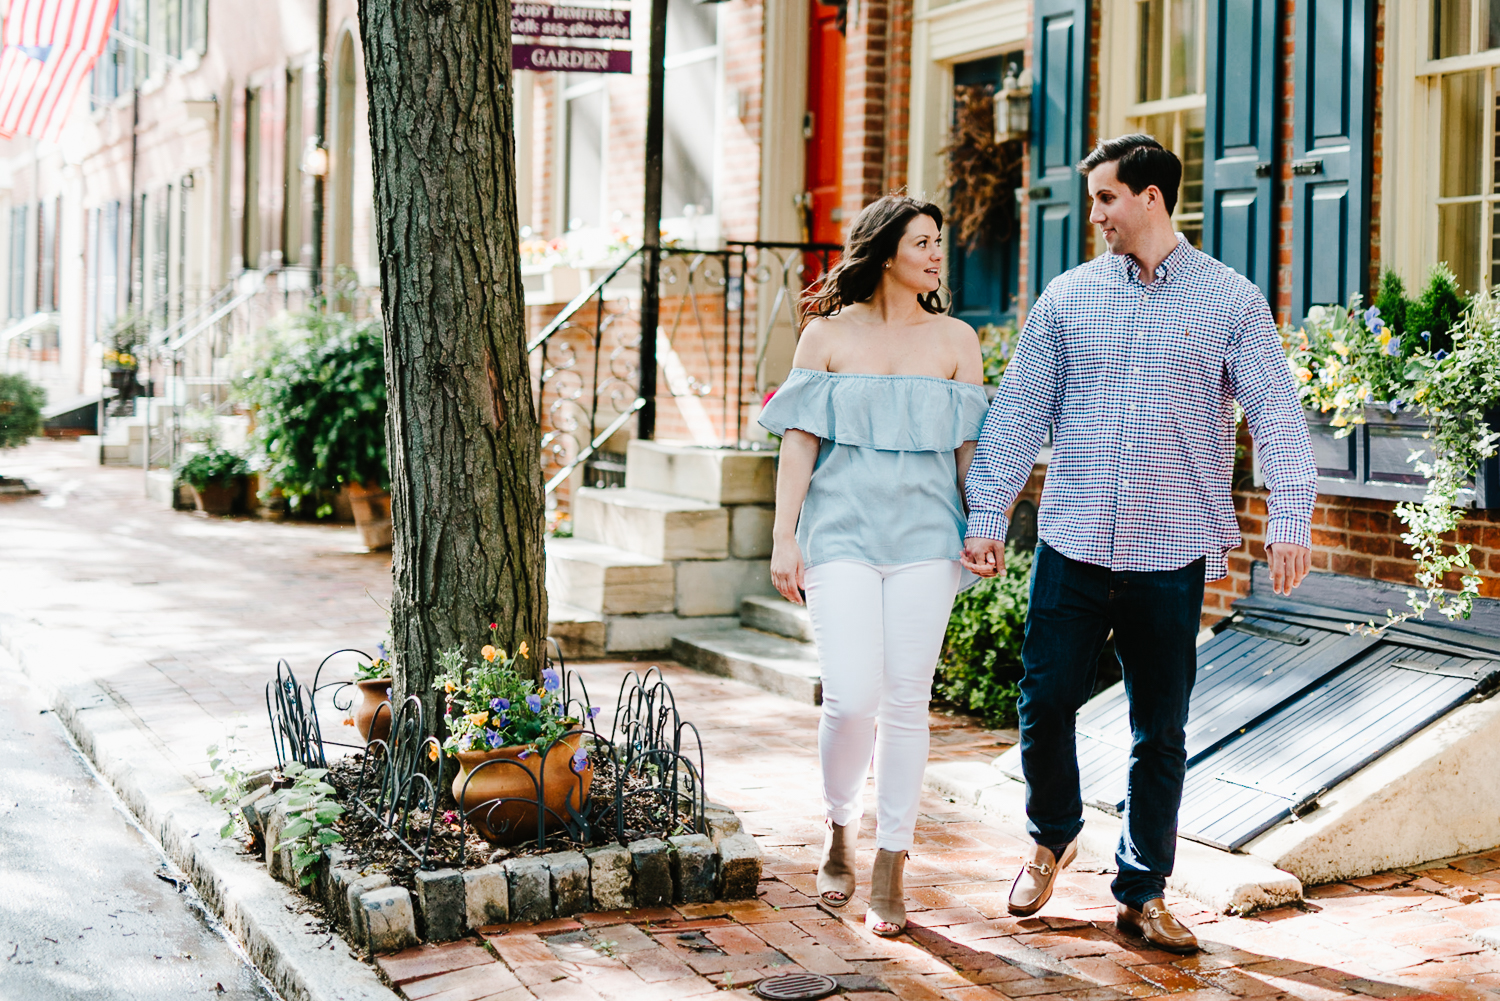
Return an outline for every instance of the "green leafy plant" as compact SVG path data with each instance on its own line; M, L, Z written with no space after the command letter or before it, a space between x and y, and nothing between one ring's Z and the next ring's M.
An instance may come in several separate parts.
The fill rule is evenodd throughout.
M985 384L998 385L1019 343L1020 332L1014 324L988 324L978 327Z
M41 433L42 427L41 410L45 403L46 394L44 389L19 373L0 374L0 448L14 448L25 444L32 437Z
M1288 358L1306 404L1334 415L1330 421L1341 438L1365 420L1366 405L1417 412L1427 419L1431 451L1413 450L1410 460L1428 482L1422 503L1400 503L1394 510L1408 530L1402 536L1417 562L1415 580L1419 587L1408 592L1408 612L1388 611L1384 624L1371 621L1349 627L1370 634L1433 610L1450 619L1468 618L1480 583L1467 545L1449 541L1463 518L1462 497L1483 461L1496 453L1499 436L1485 418L1500 399L1500 294L1484 291L1465 303L1449 268L1441 264L1433 268L1426 288L1416 301L1406 298L1399 280L1388 274L1382 280L1375 305L1361 313L1357 299L1348 307L1314 307L1300 330L1288 333ZM1444 586L1457 574L1456 593Z
M345 313L306 312L289 317L262 337L263 351L236 385L240 396L256 410L254 438L265 480L264 498L277 488L295 510L304 499L351 483L385 489L389 483L385 438L386 394L383 338L378 320L355 320ZM324 502L315 513L325 518L333 508Z
M237 477L248 475L251 471L249 464L245 458L237 452L217 445L212 446L189 456L178 465L177 474L178 479L201 491L213 483L224 483Z
M244 728L244 724L237 724L228 730L221 742L209 745L206 749L211 770L215 779L208 792L209 802L223 809L227 818L219 833L220 838L230 838L243 819L238 805L246 794L248 774L246 770L247 752L239 744L238 731Z
M285 801L287 820L274 851L291 850L291 864L301 887L309 886L316 878L316 865L322 856L322 849L344 839L332 826L345 809L334 799L336 792L332 786L323 781L328 769L310 769L297 762L289 762L282 773L294 782L287 792Z
M580 724L581 719L568 715L562 696L562 678L557 668L547 667L541 673L541 685L517 671L516 662L529 656L525 642L511 657L491 643L482 646L477 660L472 661L457 647L439 653L441 672L436 680L445 695L444 722L448 735L442 749L449 754L525 745L534 751L543 749ZM590 719L598 713L597 706L586 709ZM492 634L499 628L491 624Z
M356 665L356 678L360 681L378 680L392 677L392 668L389 658L388 645L383 641L377 644L376 650L377 656L368 663Z
M1005 573L975 583L957 596L949 621L934 684L935 693L967 710L981 714L990 725L1011 725L1015 722L1021 672L1021 654L1029 596L1029 582L1033 553L1007 546Z

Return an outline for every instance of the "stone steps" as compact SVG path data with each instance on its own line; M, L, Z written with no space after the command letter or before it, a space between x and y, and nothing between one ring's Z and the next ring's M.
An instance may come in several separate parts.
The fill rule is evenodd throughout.
M740 621L743 626L808 643L815 642L806 605L793 604L780 597L753 596L745 599L740 606Z
M782 636L745 628L732 628L715 631L674 636L671 648L672 658L687 666L713 674L732 678L806 704L816 705L821 703L821 684L816 652L812 645Z
M581 488L574 494L572 510L575 536L662 561L698 559L721 560L729 558L730 510L704 501L634 488Z

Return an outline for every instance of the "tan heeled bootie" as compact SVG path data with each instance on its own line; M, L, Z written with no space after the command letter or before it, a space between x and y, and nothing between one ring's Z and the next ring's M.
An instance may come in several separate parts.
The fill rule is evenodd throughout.
M827 819L827 834L823 856L816 878L816 887L823 903L836 908L845 906L853 894L855 887L855 845L858 829L853 825L838 825Z
M877 851L872 873L869 905L865 918L866 925L873 933L885 937L899 935L904 929L906 918L904 902L904 865L908 854L904 851L895 852L881 849Z

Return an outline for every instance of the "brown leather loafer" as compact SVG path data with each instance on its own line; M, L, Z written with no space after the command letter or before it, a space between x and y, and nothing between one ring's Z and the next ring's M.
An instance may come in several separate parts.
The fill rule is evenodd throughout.
M1193 932L1179 922L1167 909L1164 899L1159 898L1145 902L1139 911L1122 903L1117 904L1116 926L1120 931L1140 937L1160 949L1179 954L1188 954L1198 951L1199 943Z
M1060 860L1049 849L1040 845L1033 845L1031 856L1025 863L1015 879L1008 899L1008 911L1011 915L1023 917L1035 914L1047 903L1052 894L1057 873L1073 861L1077 853L1076 838L1064 851Z

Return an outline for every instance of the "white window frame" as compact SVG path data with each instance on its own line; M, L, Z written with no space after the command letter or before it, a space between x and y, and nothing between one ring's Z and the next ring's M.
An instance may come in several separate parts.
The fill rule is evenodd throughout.
M1103 134L1111 136L1144 129L1146 120L1155 116L1174 115L1174 136L1157 138L1181 158L1185 158L1185 112L1200 110L1206 114L1207 0L1198 0L1198 24L1195 93L1147 101L1138 101L1140 64L1139 5L1145 0L1105 0L1101 32L1102 53L1101 68L1102 97L1101 116ZM1191 228L1202 232L1203 212L1183 213L1179 189L1179 209L1172 217L1178 229ZM1163 73L1168 73L1164 58Z
M600 129L600 170L596 180L601 217L594 226L583 226L584 230L604 227L608 224L609 208L607 174L611 106L608 74L564 74L559 78L561 83L559 104L561 149L561 183L559 189L559 232L564 235L571 231L572 220L569 216L569 192L572 185L571 171L572 159L571 141L572 131L570 126L568 105L571 100L597 93L601 94Z

